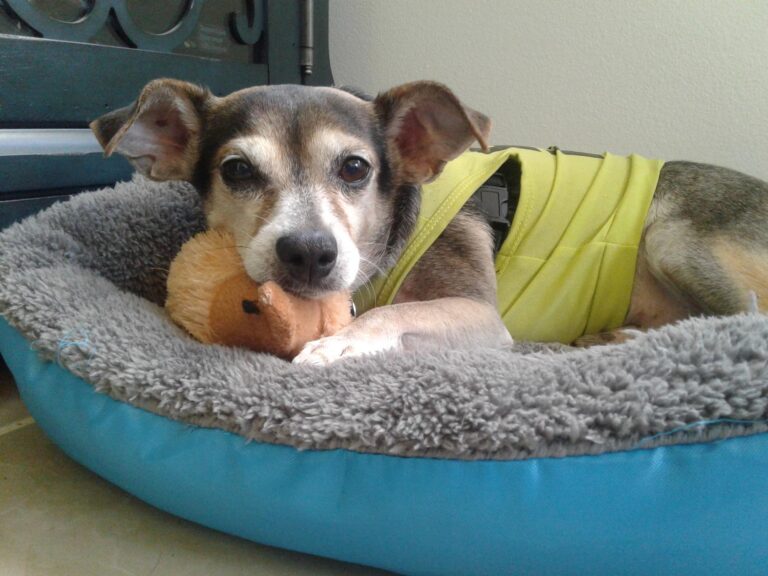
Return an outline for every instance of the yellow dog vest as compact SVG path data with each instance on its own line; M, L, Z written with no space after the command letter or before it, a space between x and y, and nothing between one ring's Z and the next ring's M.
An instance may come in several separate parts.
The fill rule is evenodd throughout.
M400 259L388 275L375 278L372 287L362 288L354 297L359 312L392 302L410 270L479 187L513 157L521 166L520 196L510 230L497 255L495 263L498 287L498 309L511 336L522 340L571 342L582 335L612 329L622 325L629 308L638 248L646 215L653 197L663 162L634 155L594 157L515 148L510 148L487 154L469 151L448 164L438 179L422 187L422 204L416 227Z

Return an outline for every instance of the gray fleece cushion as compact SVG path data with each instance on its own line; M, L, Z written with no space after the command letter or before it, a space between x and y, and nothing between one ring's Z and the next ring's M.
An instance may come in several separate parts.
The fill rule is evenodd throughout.
M58 362L105 394L176 420L225 429L252 439L311 449L345 448L359 451L465 459L506 459L592 453L647 447L670 442L690 442L765 431L768 414L768 317L755 313L727 318L696 318L643 335L625 344L583 350L518 343L510 349L474 351L449 350L431 354L387 354L342 362L327 368L296 366L271 356L240 349L200 344L172 323L163 308L167 267L183 242L205 226L198 198L192 188L180 183L157 184L138 177L133 181L73 198L0 233L0 312L46 359Z

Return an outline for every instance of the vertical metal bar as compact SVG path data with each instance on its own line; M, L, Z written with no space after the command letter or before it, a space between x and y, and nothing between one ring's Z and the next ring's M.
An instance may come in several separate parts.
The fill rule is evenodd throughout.
M301 0L301 12L300 51L299 60L302 77L310 76L313 72L314 60L314 4L313 0Z

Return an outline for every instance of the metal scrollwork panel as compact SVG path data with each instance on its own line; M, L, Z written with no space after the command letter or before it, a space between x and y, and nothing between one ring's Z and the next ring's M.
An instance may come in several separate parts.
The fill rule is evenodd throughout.
M230 25L232 33L235 38L239 43L252 45L257 43L261 38L263 30L263 8L260 2L255 2L255 0L245 0L245 10L237 12L230 13Z
M166 75L205 85L219 95L257 84L298 83L326 85L333 83L328 54L328 0L0 0L0 128L84 128L90 120L109 110L129 103L148 80Z
M171 51L182 43L190 35L197 25L203 3L202 0L187 0L181 17L175 25L167 31L157 34L145 32L132 19L125 2L118 0L113 0L112 11L114 26L127 43L131 46L149 50L162 51Z
M86 42L100 30L106 22L111 8L110 2L96 2L90 3L90 9L83 15L72 21L65 21L50 16L27 0L4 0L4 4L11 14L44 37L49 37L64 40Z
M0 0L0 29L0 33L24 34L26 27L35 35L51 39L123 46L161 52L170 52L252 63L260 51L251 49L264 38L264 0L190 0L164 1L150 0Z

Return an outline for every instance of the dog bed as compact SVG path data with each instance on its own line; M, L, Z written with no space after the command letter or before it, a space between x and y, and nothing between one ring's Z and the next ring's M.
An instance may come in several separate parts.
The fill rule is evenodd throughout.
M204 226L197 195L187 185L154 183L138 178L110 189L82 194L0 233L0 347L32 415L51 438L75 460L151 504L188 519L259 542L411 574L763 574L768 563L768 318L756 313L727 318L693 319L643 335L622 345L583 350L518 343L510 349L373 356L324 367L297 366L252 351L199 344L170 322L162 307L168 264L183 242Z

